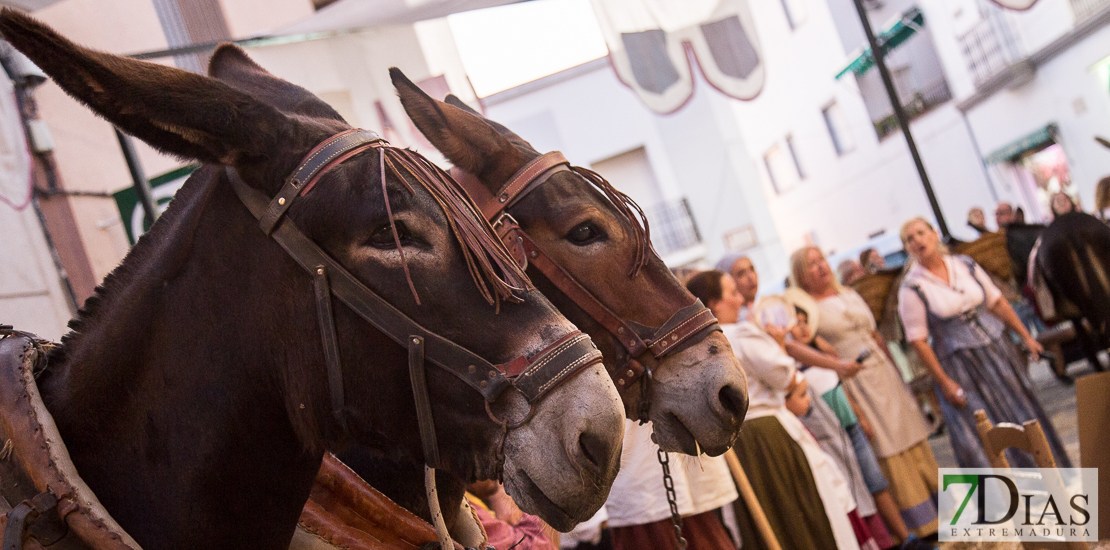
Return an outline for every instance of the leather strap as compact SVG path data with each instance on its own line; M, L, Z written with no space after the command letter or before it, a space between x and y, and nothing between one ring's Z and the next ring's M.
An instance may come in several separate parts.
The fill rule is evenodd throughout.
M410 377L416 408L418 424L422 438L422 442L426 465L432 468L439 468L440 463L437 440L435 436L434 420L426 383L424 356L424 339L418 336L410 336L408 344L408 362Z
M537 186L558 171L568 169L570 163L559 151L552 151L535 158L515 173L501 189L492 197L487 191L484 197L472 197L480 204L483 214L487 220L494 220L506 209L528 193L524 192ZM486 189L480 185L476 188Z
M292 220L284 220L271 235L293 259L307 271L314 272L317 266L324 266L329 274L330 287L333 294L365 320L399 344L407 348L407 340L411 334L425 339L425 354L428 361L455 374L485 397L491 403L510 385L510 381L492 363L421 326L364 285L296 228ZM245 184L233 168L227 166L226 173L237 195L256 217L260 216L266 207L265 195Z
M328 371L333 413L346 431L341 367L330 296L335 295L358 315L399 344L410 348L410 369L418 408L427 419L421 422L422 430L432 441L425 448L428 465L434 467L438 460L423 368L424 358L458 377L479 392L491 404L507 386L515 386L532 405L547 392L586 366L601 362L601 354L587 337L577 330L530 358L518 358L504 365L495 365L464 348L421 326L367 287L296 228L291 220L278 224L296 194L282 194L270 201L260 192L247 185L233 167L226 167L225 172L235 193L260 222L261 227L302 267L313 274L316 303ZM311 151L285 184L290 189L300 189L300 195L307 193L321 176L334 166L369 147L388 147L387 143L374 133L360 130L349 130L329 138Z
M509 214L505 213L492 225L515 258L517 249L525 260L521 265L526 266L530 263L591 317L617 338L628 353L630 361L610 373L619 391L629 387L644 374L645 370L642 364L636 360L646 352L650 352L655 358L660 359L682 348L684 343L700 333L719 329L715 315L698 300L676 312L660 327L654 330L625 320L612 311L567 271L547 255L528 235ZM651 335L645 340L640 334L645 333Z
M535 402L538 398L560 384L583 367L602 362L602 356L589 337L581 332L574 331L553 344L530 361L526 369L513 379L513 385L531 403Z
M318 322L321 332L328 377L329 389L332 405L332 413L343 431L347 433L347 427L344 411L345 402L341 364L331 302L331 291L328 279L326 266L320 264L313 271L315 302L316 300Z
M699 299L692 304L677 311L665 324L655 331L652 337L652 342L649 346L651 353L658 358L669 354L692 336L701 332L705 329L717 324L717 320L711 311L702 304Z
M43 547L54 543L67 533L56 511L58 503L57 497L47 490L28 500L24 500L7 515L7 523L4 530L2 550L22 550L28 530L32 529L41 520L45 520L40 528L35 530L35 538Z
M285 181L280 191L270 202L260 220L260 227L268 236L291 206L297 197L302 195L310 189L318 175L322 175L336 158L358 146L383 140L378 134L366 130L352 129L335 135L321 143L308 153L302 162Z

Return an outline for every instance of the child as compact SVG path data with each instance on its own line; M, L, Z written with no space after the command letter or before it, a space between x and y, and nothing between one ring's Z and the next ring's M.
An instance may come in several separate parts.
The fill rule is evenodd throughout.
M808 381L802 376L794 379L788 387L785 402L786 408L792 413L801 418L809 413L811 406L811 396L808 390ZM805 423L803 418L803 425Z
M829 369L802 366L807 392L822 397L819 401L807 395L805 401L800 397L795 398L795 407L802 411L791 409L814 436L823 450L834 458L846 474L858 507L857 511L879 547L888 548L894 545L888 529L903 540L902 548L928 547L909 533L893 499L887 490L888 483L879 465L866 435L870 430L855 413L854 406L840 384L839 376ZM791 331L792 338L824 353L835 356L837 352L826 340L816 335L816 327L810 327L808 311L799 304L795 304L796 324Z

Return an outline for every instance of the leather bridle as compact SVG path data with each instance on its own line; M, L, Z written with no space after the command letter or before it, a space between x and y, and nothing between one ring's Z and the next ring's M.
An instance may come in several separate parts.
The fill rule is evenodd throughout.
M485 400L487 409L509 386L520 392L532 408L527 417L512 424L489 415L507 431L528 421L537 402L552 389L588 366L602 362L601 354L585 334L575 330L532 357L519 357L504 364L494 364L417 323L366 286L304 234L285 215L294 202L312 189L323 174L360 152L372 149L379 150L383 164L388 143L375 133L364 130L348 130L328 138L313 149L286 180L277 195L271 199L244 182L233 167L226 167L226 174L236 194L260 223L262 230L271 237L300 265L312 275L318 320L321 331L333 414L343 432L347 432L341 364L331 300L333 295L378 330L409 350L409 367L426 463L431 469L441 465L425 378L425 361L444 369L478 391ZM458 200L470 201L460 192Z
M721 330L715 317L699 300L674 312L661 327L648 327L620 317L540 248L520 226L507 210L558 172L572 171L596 185L608 185L599 175L579 167L572 167L560 152L552 151L537 157L517 171L497 193L492 194L475 176L456 168L452 169L452 175L476 203L522 269L532 265L588 315L612 334L629 355L626 362L608 370L621 393L641 379L644 388L639 409L641 420L646 420L650 399L647 395L647 384L653 374L638 360L648 353L658 360L703 340L709 333Z

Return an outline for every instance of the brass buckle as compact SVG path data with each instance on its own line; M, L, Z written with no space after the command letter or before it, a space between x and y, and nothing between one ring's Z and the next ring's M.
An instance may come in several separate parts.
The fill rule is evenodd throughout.
M520 235L516 235L515 238L510 238L511 232L514 228L519 229L519 224L509 213L503 212L490 226L509 252L511 257L516 261L521 270L526 270L528 266L528 257L524 245L523 239Z
M503 212L491 225L494 231L501 237L501 228L506 227L519 226L518 222L507 212Z

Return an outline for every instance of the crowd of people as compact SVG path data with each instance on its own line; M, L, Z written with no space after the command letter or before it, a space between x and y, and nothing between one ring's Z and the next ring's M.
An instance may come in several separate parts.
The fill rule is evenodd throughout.
M713 270L695 273L687 279L687 288L713 311L748 375L750 403L745 425L733 450L749 479L763 516L782 549L933 548L937 529L937 462L927 441L934 428L923 415L876 324L870 307L848 282L886 268L883 256L871 248L833 270L819 247L805 247L792 253L787 291L778 296L759 296L759 276L750 257L730 259ZM942 417L956 462L945 467L990 467L976 429L974 411L983 409L993 422L1039 421L1059 466L1071 466L1067 454L1028 377L1028 362L1043 351L994 280L970 257L951 254L930 222L917 217L902 225L900 236L910 262L897 292L898 316L906 340L935 386L934 413ZM765 548L752 507L730 491L708 491L716 499L681 511L698 522L683 523L691 549ZM654 521L654 526L632 524L626 517L614 532L613 548L674 547L665 508L641 517ZM621 474L632 489L610 500L609 512L618 514L622 502L645 502L659 478L655 461L624 465ZM704 457L695 479L688 482L687 500L694 502L701 487L734 486L726 467ZM995 208L995 221L1002 227L1023 222L1021 209L1004 203ZM1051 202L1054 217L1079 208L1066 194L1057 194ZM1032 457L1011 449L1006 456L1013 466L1033 467ZM976 209L969 216L969 224L987 233L984 211ZM638 530L651 537L623 543L621 530ZM1099 184L1104 202L1110 201L1110 181ZM711 507L728 499L732 505L715 510ZM732 538L720 536L728 525ZM640 443L654 449L645 435Z
M714 269L688 275L686 288L712 310L745 369L749 385L749 410L734 452L749 481L760 511L740 497L725 458L673 456L670 465L683 534L691 550L765 549L766 545L758 523L768 524L781 549L841 549L934 548L937 530L937 461L927 440L935 428L922 414L864 298L849 286L853 281L886 268L884 257L872 248L832 269L819 247L806 246L791 254L788 287L781 295L759 297L759 276L750 257L727 258ZM1028 377L1028 363L1044 351L997 282L969 257L951 253L929 221L915 217L904 224L899 234L909 261L897 290L897 314L904 339L934 383L931 407L951 442L955 463L943 467L990 467L976 428L975 411L983 410L994 423L1039 421L1059 466L1070 467L1070 460ZM563 537L562 548L598 545L616 550L678 548L651 428L628 421L621 470L606 507L580 530ZM1023 209L1001 202L994 210L995 231L1025 223ZM1098 183L1094 215L1105 221L1110 213L1110 176ZM1055 193L1050 200L1051 217L1081 210L1069 194ZM991 233L983 209L975 208L968 213L968 224L981 234ZM1035 467L1031 456L1012 449L1005 454L1013 467Z

